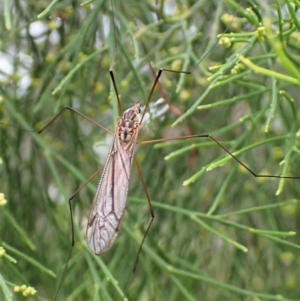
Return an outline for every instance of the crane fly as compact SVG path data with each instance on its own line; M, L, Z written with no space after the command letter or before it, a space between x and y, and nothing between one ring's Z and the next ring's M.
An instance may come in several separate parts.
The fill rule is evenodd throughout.
M88 219L86 234L87 245L94 254L100 255L106 252L111 248L118 236L122 220L125 210L130 179L130 175L138 133L153 94L155 88L163 71L187 74L191 74L205 56L206 52L203 57L191 71L176 71L168 69L160 69L157 74L154 81L145 104L144 112L141 115L141 105L137 103L122 114L121 104L117 87L112 70L110 68L110 74L118 104L120 118L117 123L113 136L113 141L109 151L95 195L90 213ZM255 177L280 178L294 179L299 177L280 176L261 174L257 174L253 171L213 137L209 134L198 134L194 135L188 135L171 139L167 139L168 141L194 138L210 138L217 145ZM135 261L133 271L135 269L143 243L154 219L154 213L151 205L149 196L138 165L137 165L149 206L151 214L151 219L139 247ZM69 202L72 226L72 248L74 245L74 235L73 218L71 202L72 198L87 184L85 183L70 197ZM53 118L40 132L41 132L49 125L66 109L70 110L79 115L94 123L91 119L77 111L69 107L65 107L62 111ZM166 139L157 139L140 143L145 144L166 141ZM71 251L62 276L63 279L71 253ZM62 281L61 280L56 295L58 294ZM97 175L100 171L99 169L91 178ZM107 131L107 130L97 123L98 126Z
M125 111L121 119L117 123L111 147L97 188L92 207L88 220L86 235L87 243L90 250L95 254L99 255L107 251L112 245L116 239L120 228L120 224L125 211L127 197L129 184L131 167L138 134L140 125L139 116L141 112L141 108L139 102L132 107Z

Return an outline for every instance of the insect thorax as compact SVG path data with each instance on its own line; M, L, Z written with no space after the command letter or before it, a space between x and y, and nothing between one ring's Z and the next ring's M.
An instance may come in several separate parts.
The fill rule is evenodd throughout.
M134 133L140 124L139 121L139 117L138 119L141 110L140 108L140 104L137 104L132 107L126 111L124 112L123 116L119 121L118 123L119 127L119 137L120 141L125 142L129 142L131 139Z

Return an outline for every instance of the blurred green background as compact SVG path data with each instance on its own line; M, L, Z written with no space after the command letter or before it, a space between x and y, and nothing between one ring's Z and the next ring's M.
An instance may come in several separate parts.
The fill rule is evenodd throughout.
M122 102L122 109L126 109L138 101L145 103L158 68L192 71L191 76L164 72L152 98L152 103L163 97L170 108L155 119L157 107L153 109L139 136L139 141L204 133L209 133L237 155L239 159L257 173L273 175L300 176L298 91L300 80L299 68L300 30L298 1L194 1L114 1L115 27L118 48L114 62L114 39L110 1L95 1L84 6L78 1L63 1L55 4L46 12L48 1L4 1L0 6L1 13L0 72L0 142L1 172L0 193L4 193L7 204L0 207L0 243L6 252L0 259L0 300L24 300L22 293L9 293L15 286L28 285L38 291L30 300L53 300L71 247L71 229L68 199L105 161L111 140L105 132L78 116L67 112L41 134L35 133L66 105L73 107L113 131L118 117L118 109L108 70L112 64ZM133 165L127 208L119 238L109 252L101 257L91 254L86 245L85 236L87 219L99 177L89 183L73 200L75 224L75 246L57 300L122 300L123 293L130 300L300 300L300 274L299 216L300 180L256 179L207 137L137 147L136 155L155 211L155 220L143 247L136 271L132 274L137 251L150 219L150 213L137 169ZM217 167L207 172L212 163Z

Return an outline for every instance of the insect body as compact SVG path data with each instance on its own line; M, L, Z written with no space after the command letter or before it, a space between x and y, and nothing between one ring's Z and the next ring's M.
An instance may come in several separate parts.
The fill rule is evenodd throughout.
M86 232L89 249L94 253L98 255L104 253L112 246L118 235L122 218L124 214L126 204L132 161L138 133L140 125L139 119L139 115L141 111L139 102L124 113L122 118L118 122L116 128L112 145L107 159L104 168L94 199L92 209L90 213Z

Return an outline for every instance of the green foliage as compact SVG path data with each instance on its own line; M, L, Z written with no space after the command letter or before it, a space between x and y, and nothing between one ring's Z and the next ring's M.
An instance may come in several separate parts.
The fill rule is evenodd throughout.
M107 133L77 115L66 112L41 134L37 134L65 105L71 106L112 131L118 118L118 108L108 70L112 65L124 110L138 101L145 104L157 70L161 68L192 71L191 76L164 71L151 100L153 104L161 96L170 106L163 118L152 118L140 131L139 141L205 133L210 133L254 172L266 175L300 176L299 143L299 114L297 94L300 82L299 63L300 44L299 1L275 1L269 5L261 0L257 5L252 1L160 1L157 5L144 1L114 1L115 36L111 21L111 6L109 1L95 1L84 6L79 2L55 1L46 9L47 2L23 1L22 5L5 0L0 6L1 17L0 116L0 143L1 171L0 193L4 193L7 203L0 207L0 244L6 252L0 259L0 300L24 300L22 293L14 293L12 288L26 285L38 291L31 300L53 300L70 250L71 230L68 199L105 161L109 146ZM132 273L137 252L150 219L150 213L137 169L133 165L127 208L119 238L109 252L101 257L91 254L86 245L85 234L87 219L99 177L91 181L73 200L75 227L75 246L57 300L122 300L123 293L130 300L299 300L299 239L295 233L299 227L299 179L256 178L228 155L208 137L137 146L136 158L140 165L155 214L155 219L141 251L136 271ZM118 47L114 59L114 36ZM10 67L5 67L4 58Z

